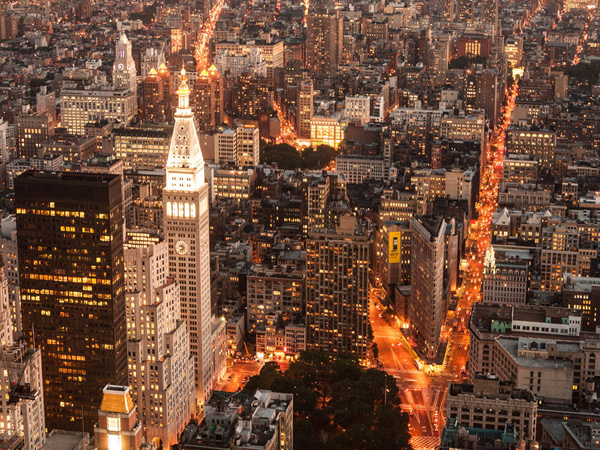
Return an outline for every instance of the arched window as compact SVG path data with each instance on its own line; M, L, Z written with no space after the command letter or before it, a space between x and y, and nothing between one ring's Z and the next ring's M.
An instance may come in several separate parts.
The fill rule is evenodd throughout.
M190 218L190 208L189 203L185 203L184 207L185 211L185 217L186 219Z

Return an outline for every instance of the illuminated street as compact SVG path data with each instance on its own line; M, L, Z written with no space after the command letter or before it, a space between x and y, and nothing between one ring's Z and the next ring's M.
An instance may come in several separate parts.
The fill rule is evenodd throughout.
M195 45L194 58L195 56L198 72L203 68L207 67L208 55L209 48L208 44L214 32L215 27L220 15L224 2L224 0L217 0L210 12L207 21L206 21Z

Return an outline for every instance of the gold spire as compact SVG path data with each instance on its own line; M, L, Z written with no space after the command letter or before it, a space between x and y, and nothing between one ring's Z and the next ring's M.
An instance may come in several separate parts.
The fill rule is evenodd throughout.
M165 64L164 62L162 63L161 63L158 69L158 72L160 72L162 76L162 74L168 73L168 69Z
M149 75L152 76L157 75L157 73L156 69L152 68L149 72Z
M186 72L184 67L182 65L182 68L180 74L180 83L177 92L178 96L185 95L189 96L190 92L190 90L187 82L188 80Z

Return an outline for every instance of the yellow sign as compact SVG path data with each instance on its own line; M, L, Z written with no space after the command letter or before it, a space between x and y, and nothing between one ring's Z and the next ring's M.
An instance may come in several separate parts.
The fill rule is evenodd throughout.
M401 232L389 232L389 263L400 263L400 246Z

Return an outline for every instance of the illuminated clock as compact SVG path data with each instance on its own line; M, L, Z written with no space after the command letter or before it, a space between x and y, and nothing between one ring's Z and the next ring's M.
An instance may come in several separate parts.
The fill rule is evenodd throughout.
M178 254L183 255L185 255L186 254L188 250L188 246L186 242L184 241L178 241L175 248Z
M118 68L119 70L123 70L124 68L124 66L121 62L119 65L118 63Z

